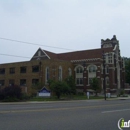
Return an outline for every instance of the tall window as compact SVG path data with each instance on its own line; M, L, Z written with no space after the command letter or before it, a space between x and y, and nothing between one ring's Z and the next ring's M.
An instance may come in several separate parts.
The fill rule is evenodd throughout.
M83 85L83 78L76 78L76 84L79 85Z
M69 76L73 75L72 74L72 71L70 67L68 70Z
M89 78L88 80L88 84L90 84L93 78Z
M107 87L109 84L109 77L107 77L105 78L106 82Z
M49 78L49 67L46 67L45 73L46 71L45 75L46 79L46 84L48 82Z
M113 63L112 53L109 53L108 56L108 63Z
M84 70L83 66L79 65L77 66L76 66L74 70L75 70L75 81L77 86L83 86L83 70Z
M106 66L105 69L107 75L109 72L109 66Z
M96 72L96 67L94 66L90 66L89 69L89 73Z
M41 56L41 51L38 51L38 56Z
M62 67L60 66L58 70L58 73L59 81L62 81Z
M106 53L105 55L105 59L106 63L110 64L113 63L113 54L111 53Z

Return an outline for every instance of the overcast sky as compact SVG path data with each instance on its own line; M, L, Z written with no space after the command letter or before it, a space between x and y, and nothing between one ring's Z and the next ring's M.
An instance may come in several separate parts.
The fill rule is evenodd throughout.
M0 38L4 38L40 44L41 45L31 45L23 43L20 43L12 41L8 41L0 39L0 58L0 63L5 63L23 61L31 60L28 58L20 58L5 56L1 55L2 54L14 55L26 57L32 57L39 47L43 49L57 53L62 52L100 48L101 43L101 39L105 39L109 38L111 39L115 34L120 44L121 55L126 57L130 57L130 43L129 45L130 39L130 0L0 0ZM72 50L58 49L44 46L42 45L46 45L54 47L58 47L63 48L70 49Z

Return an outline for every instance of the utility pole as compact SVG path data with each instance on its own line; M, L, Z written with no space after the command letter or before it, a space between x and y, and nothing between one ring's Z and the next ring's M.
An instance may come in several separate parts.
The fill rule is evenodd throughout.
M86 92L86 62L84 60L83 65L84 68L83 73L83 80L84 88L84 92Z
M105 55L104 50L102 55L103 63L103 84L104 94L104 98L106 101L106 88L105 75Z
M40 60L39 65L39 70L40 72L39 71L40 81L40 86L42 89L42 62Z

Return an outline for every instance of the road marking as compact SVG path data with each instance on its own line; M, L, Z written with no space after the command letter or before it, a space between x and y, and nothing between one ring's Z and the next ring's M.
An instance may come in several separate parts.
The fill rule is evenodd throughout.
M37 112L52 111L67 110L79 109L83 109L96 108L106 107L113 106L121 106L125 104L123 103L124 104L113 104L103 105L99 105L95 106L97 105L93 106L84 106L70 107L56 108L47 108L43 109L45 108L41 109L32 109L28 110L30 109L22 110L14 110L0 111L0 114L9 113L16 113L31 112ZM125 103L126 104L130 104L130 103Z
M120 110L116 110L106 111L101 112L103 113L111 113L123 111L129 111L130 109L122 109Z
M26 109L30 108L34 109L43 108L47 108L48 107L49 108L53 106L31 106L25 107L27 106L23 107L18 106L20 107L15 106L17 107L11 107L11 109Z

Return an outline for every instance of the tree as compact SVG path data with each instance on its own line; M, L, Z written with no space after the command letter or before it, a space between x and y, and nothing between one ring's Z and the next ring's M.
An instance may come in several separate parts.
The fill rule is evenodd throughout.
M99 82L97 78L95 77L91 80L90 84L93 90L95 91L97 97L97 94L100 89Z
M22 97L22 92L20 86L14 85L13 86L9 86L4 88L0 91L0 99L2 100L12 98L21 99Z
M130 85L130 58L126 58L125 61L125 73L126 83L129 83Z
M68 85L70 88L70 93L75 94L76 92L76 87L74 78L71 76L70 76L65 79L65 80Z
M38 91L39 91L44 87L44 83L40 82L37 83L32 85L32 95L35 96L36 96Z
M49 79L47 82L49 86L55 81L53 79Z
M70 89L66 82L62 81L53 81L50 86L51 91L53 91L56 95L59 100L61 98L59 97L63 94L68 94L70 91Z

